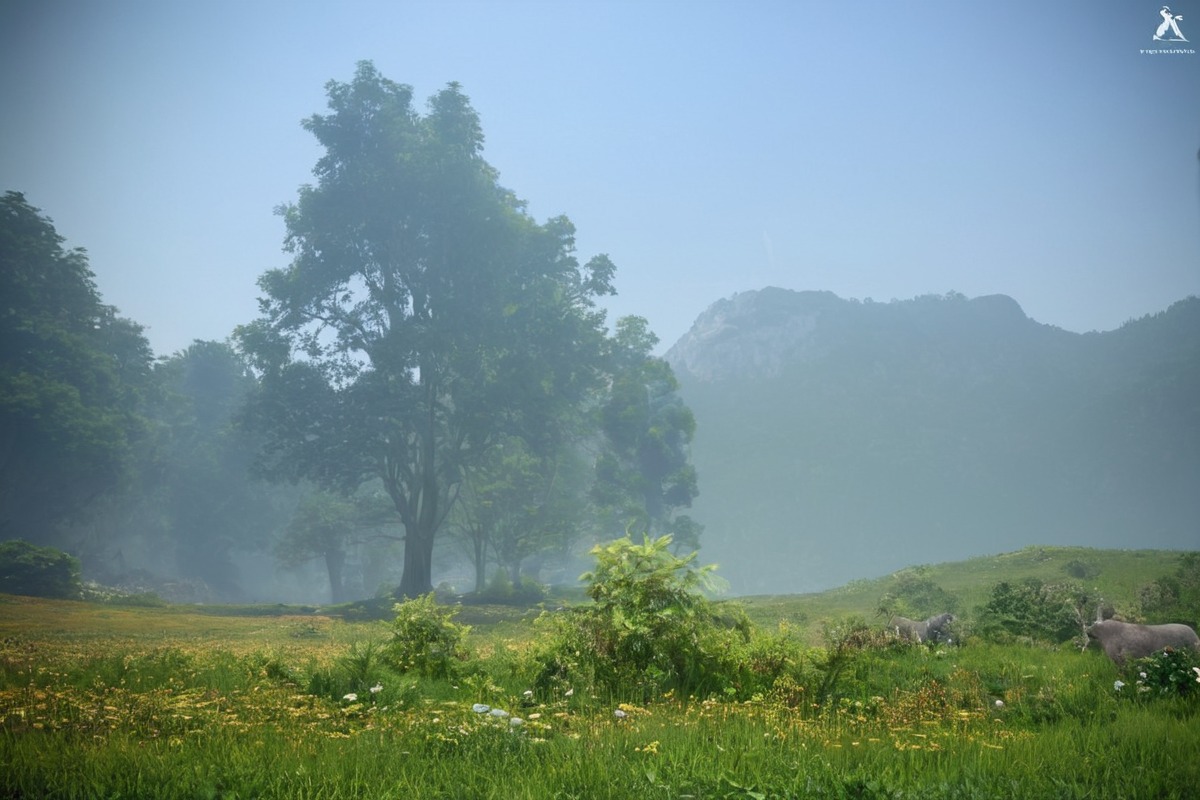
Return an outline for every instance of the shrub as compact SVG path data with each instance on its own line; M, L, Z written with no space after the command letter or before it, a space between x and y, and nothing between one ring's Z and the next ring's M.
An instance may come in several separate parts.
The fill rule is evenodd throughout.
M977 632L994 641L1004 641L1023 636L1055 643L1061 643L1083 635L1083 626L1090 618L1087 613L1101 603L1098 596L1074 582L1047 584L1037 579L1029 578L1017 583L1005 581L994 585L988 602L978 611Z
M1126 666L1125 672L1127 683L1134 686L1138 694L1181 696L1200 694L1200 655L1189 649L1166 648L1150 656L1135 660Z
M51 547L40 547L21 540L10 540L0 544L0 591L12 594L52 598L77 599L82 595L81 568L78 559L64 552Z
M400 672L412 672L423 677L448 678L453 676L458 664L467 658L461 643L471 627L452 622L459 609L437 605L434 593L394 605L395 618L392 624L393 637L387 648L389 660Z
M718 615L700 590L714 585L711 567L693 568L695 553L683 558L670 553L670 535L636 544L628 537L592 549L597 568L581 577L595 605L542 619L552 628L545 651L539 655L544 665L537 681L542 688L559 689L578 684L615 693L633 691L645 697L673 689L695 694L737 691L742 668L739 648L749 640L749 625L743 616Z
M547 591L545 586L523 575L517 584L512 583L507 570L499 569L484 589L469 598L476 602L525 606L536 605L546 598Z
M913 568L898 573L895 578L895 582L880 599L877 609L884 616L900 615L916 619L922 619L940 613L958 611L958 598L928 578L922 576L920 568Z

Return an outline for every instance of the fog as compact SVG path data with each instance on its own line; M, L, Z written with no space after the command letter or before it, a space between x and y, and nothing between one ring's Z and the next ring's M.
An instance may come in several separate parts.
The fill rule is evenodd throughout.
M271 5L49 2L0 7L0 190L23 194L7 221L36 208L67 248L84 248L96 296L58 323L45 298L22 294L6 325L2 538L25 538L79 555L89 580L187 602L330 603L431 586L462 594L485 580L499 599L523 594L522 582L574 584L594 542L632 532L668 533L720 564L735 593L808 591L906 566L1038 544L1195 548L1199 368L1200 330L1186 298L1200 294L1200 62L1190 42L1155 41L1158 5L885 3L470 3L301 5L284 14ZM427 177L403 227L404 178L376 197L320 166L331 145L301 120L335 114L328 82L351 86L366 60L384 81L410 87L412 119L468 119L430 101L463 102L477 117L479 153L512 196L461 203L460 183ZM444 254L445 295L405 277L403 302L370 306L386 247L417 248L443 234ZM38 416L16 388L29 375L81 397ZM821 309L745 302L765 288L830 293ZM7 294L38 264L33 246L13 238L5 253ZM709 307L744 298L716 337ZM349 279L315 288L338 252ZM85 418L93 438L53 450ZM1001 295L1018 308L1009 315L971 300ZM616 327L629 314L646 320L644 331ZM717 361L745 372L713 377Z

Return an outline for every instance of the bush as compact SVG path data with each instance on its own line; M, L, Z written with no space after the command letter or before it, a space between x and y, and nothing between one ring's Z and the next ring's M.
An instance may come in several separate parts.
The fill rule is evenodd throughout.
M393 637L388 646L388 659L401 672L412 672L423 677L436 678L452 678L459 663L467 658L462 646L463 639L470 630L470 626L458 624L452 621L458 609L437 605L434 593L394 605L395 618L392 624Z
M10 540L0 544L0 592L14 594L49 598L78 599L82 594L81 569L79 559L52 547L40 547L21 540Z
M524 606L536 605L546 599L547 592L545 586L523 575L518 584L513 584L506 570L499 569L484 589L470 596L469 600L474 602Z
M957 597L945 590L928 578L922 576L922 568L912 568L898 573L895 577L895 582L880 599L877 609L881 614L888 617L899 615L916 619L923 619L944 612L957 612L959 604Z
M666 536L636 544L627 537L592 549L597 561L595 570L581 577L595 605L542 619L553 628L545 652L539 654L544 666L537 682L542 689L566 689L578 685L612 693L638 693L642 699L673 689L698 695L739 690L741 648L749 640L749 625L743 616L718 615L699 589L713 586L712 567L696 568L691 565L696 554L681 558L670 553L671 537Z
M978 612L977 632L990 640L1004 642L1021 636L1053 643L1062 643L1082 635L1083 627L1090 618L1088 613L1102 602L1098 596L1073 582L1047 584L1035 578L1029 578L1017 583L1001 582L993 587L989 600Z
M1132 661L1125 669L1126 682L1134 686L1137 694L1180 696L1200 694L1200 655L1189 649L1167 648L1150 656Z

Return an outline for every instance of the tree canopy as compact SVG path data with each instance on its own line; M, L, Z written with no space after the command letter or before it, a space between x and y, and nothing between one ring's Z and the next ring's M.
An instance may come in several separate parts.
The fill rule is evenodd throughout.
M325 149L314 171L316 184L302 187L296 202L281 207L291 265L262 275L261 318L237 331L237 340L261 373L261 387L245 417L266 439L261 466L267 473L349 490L374 477L381 480L405 529L405 559L399 594L413 597L430 591L433 539L450 509L465 471L504 435L520 436L533 447L569 435L577 424L583 400L600 384L604 339L604 315L594 307L595 298L612 292L613 264L603 255L581 265L574 255L574 227L564 216L537 223L482 156L483 134L478 117L456 83L433 95L424 116L413 109L411 88L383 78L370 62L361 62L351 83L328 83L329 114L312 116L303 123Z
M44 543L55 542L63 524L77 517L89 504L121 487L130 467L133 443L144 433L137 411L139 396L149 377L152 353L139 325L118 316L115 308L102 303L84 249L66 249L51 220L29 204L21 193L9 191L0 200L0 351L0 535Z

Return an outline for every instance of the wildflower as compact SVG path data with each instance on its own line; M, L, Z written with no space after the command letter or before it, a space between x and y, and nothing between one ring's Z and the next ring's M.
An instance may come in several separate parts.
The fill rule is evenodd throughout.
M564 695L565 697L569 697L573 696L574 692L574 688L571 688L566 691Z
M1195 673L1196 673L1197 677L1196 679L1199 684L1200 682L1200 667L1194 667L1192 668Z
M343 700L347 701L352 703L358 701L358 694L351 692L353 693L348 693L344 695Z
M525 690L523 693L523 697L527 699L532 699L533 695L534 694L532 690Z
M1114 683L1114 690L1119 692L1126 684L1122 681L1117 679Z
M376 694L382 691L383 688L381 684L377 683L376 685L372 686L369 690L372 694Z
M485 704L477 703L472 706L472 711L476 713L482 714L487 713L491 710L491 707Z
M510 716L510 713L502 709L494 708L490 710L490 715L497 718L506 718Z
M1003 708L1005 704L1002 700L998 699L996 699L994 704L997 709L999 709Z
M508 722L509 726L513 728L517 728L523 725L524 721L520 718L516 717L511 717Z
M624 719L629 715L623 710L619 708L614 710L614 716L618 719Z

